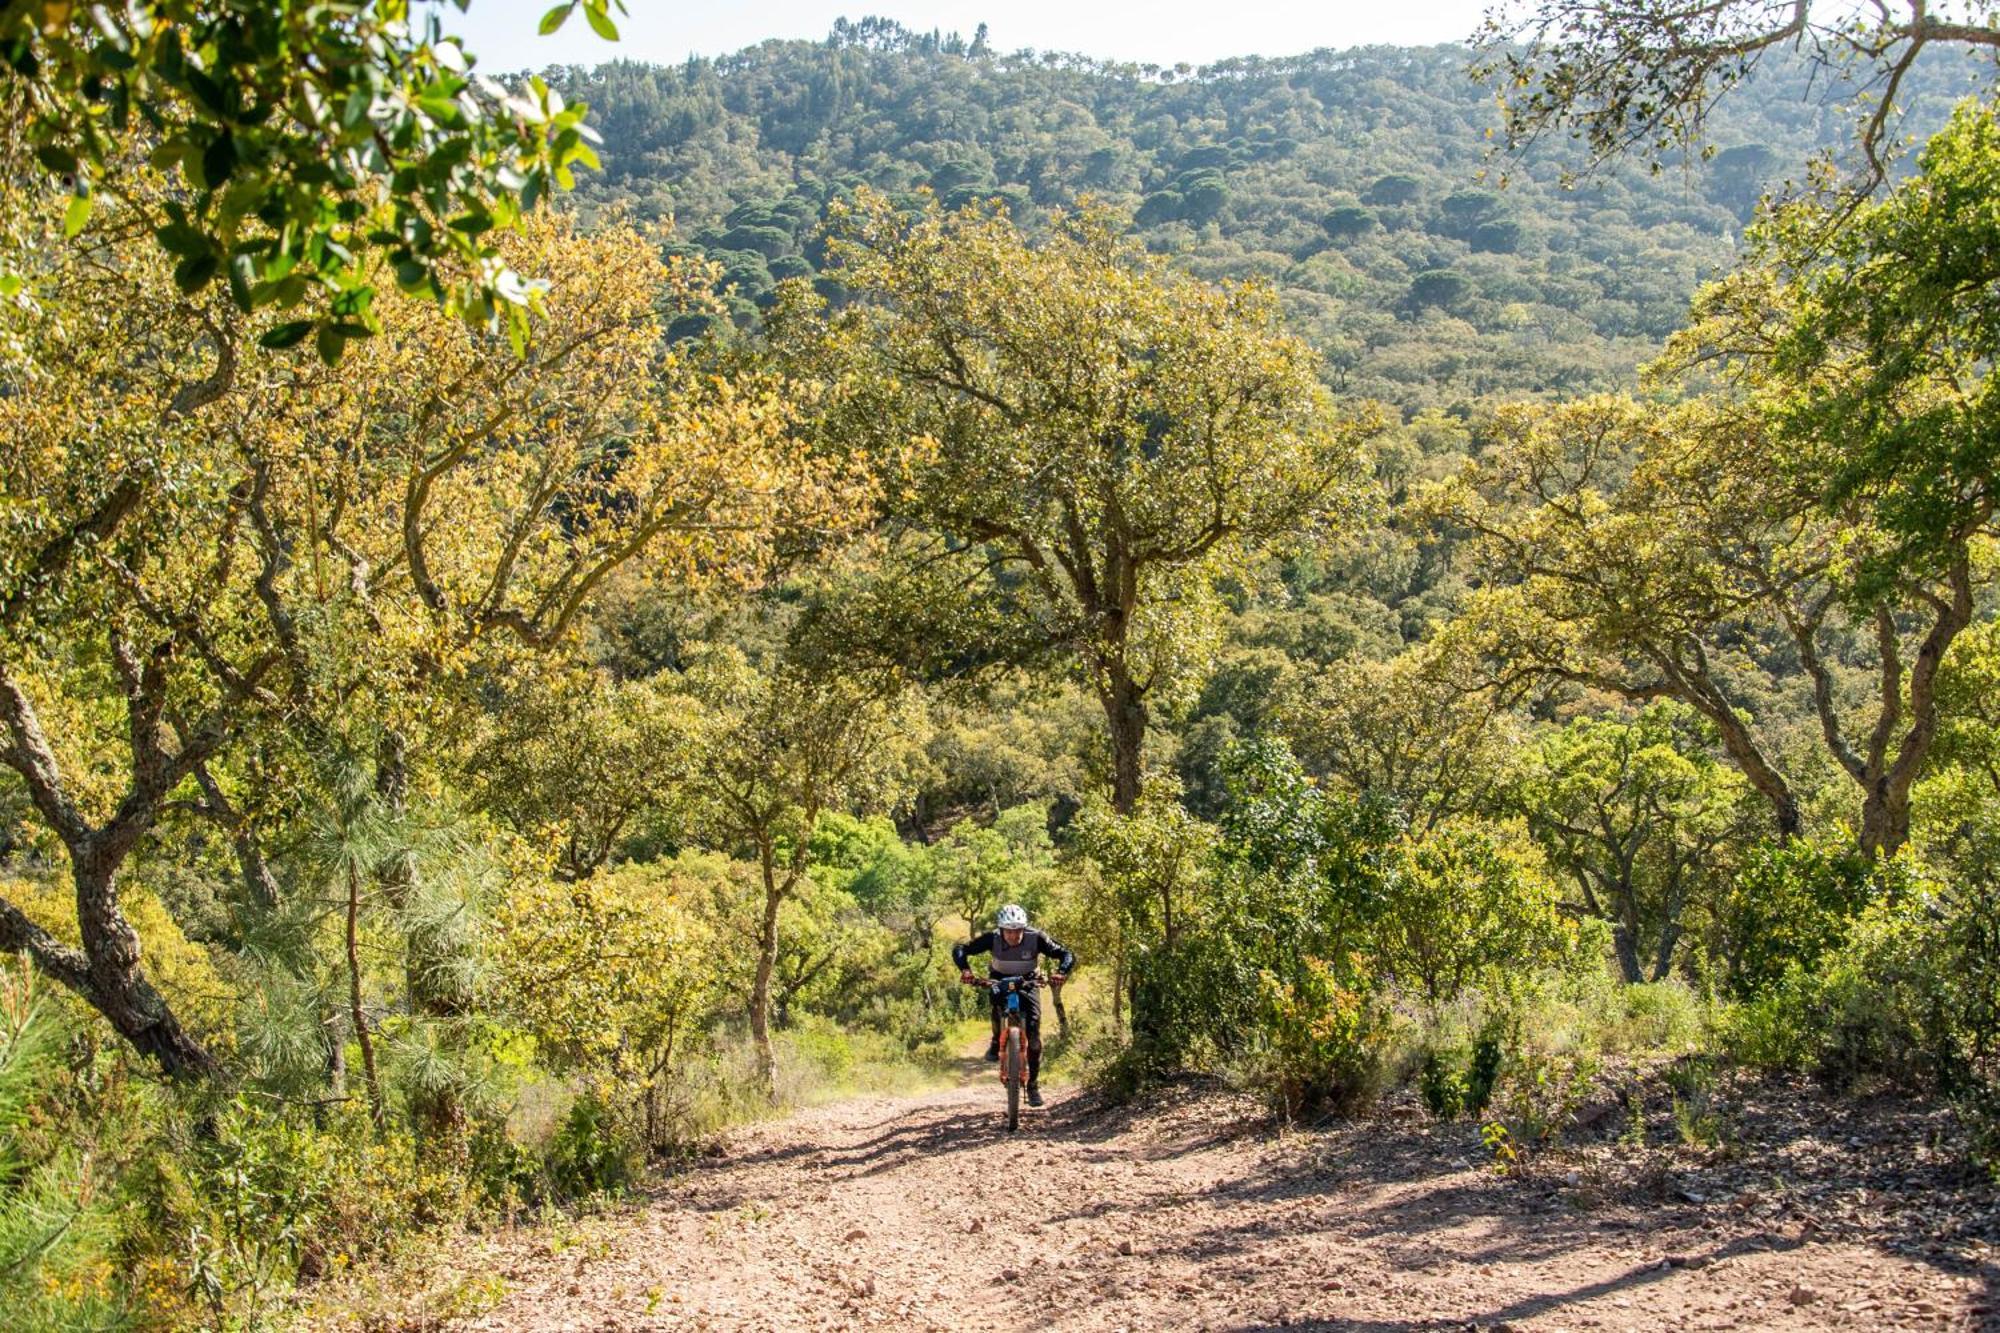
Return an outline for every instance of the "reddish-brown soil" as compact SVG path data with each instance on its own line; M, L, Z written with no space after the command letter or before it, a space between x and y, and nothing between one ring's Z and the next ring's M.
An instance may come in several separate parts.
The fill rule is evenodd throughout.
M506 1281L499 1305L455 1326L466 1330L1119 1329L1523 1330L1642 1329L2000 1329L2000 1219L1992 1186L1955 1166L1944 1115L1896 1102L1860 1103L1764 1085L1738 1093L1719 1149L1647 1148L1639 1140L1663 1135L1659 1111L1603 1128L1624 1140L1543 1155L1525 1175L1497 1176L1472 1124L1432 1125L1405 1100L1363 1124L1281 1134L1245 1098L1188 1088L1137 1107L1110 1108L1079 1092L1058 1096L1016 1136L1001 1129L998 1088L984 1079L922 1098L853 1100L738 1132L720 1155L658 1187L642 1204L561 1242L524 1230L491 1257Z

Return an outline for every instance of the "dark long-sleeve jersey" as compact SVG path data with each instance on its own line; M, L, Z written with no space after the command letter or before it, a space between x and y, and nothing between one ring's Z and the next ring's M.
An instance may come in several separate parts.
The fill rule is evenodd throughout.
M973 955L991 953L998 938L998 931L988 931L969 941L956 944L952 951L953 962L962 972L967 970L968 958ZM1039 955L1057 959L1057 971L1066 975L1074 969L1075 959L1073 952L1044 932L1030 928L1037 939L1037 951Z

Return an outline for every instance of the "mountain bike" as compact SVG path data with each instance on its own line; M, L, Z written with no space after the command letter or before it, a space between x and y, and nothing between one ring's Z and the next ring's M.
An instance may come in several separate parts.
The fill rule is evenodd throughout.
M1025 976L977 979L964 983L989 990L990 994L1001 998L1001 1028L999 1038L999 1073L1007 1096L1007 1127L1010 1132L1018 1130L1022 1097L1028 1081L1027 1036L1023 997L1032 994L1045 979L1039 974L1029 974Z

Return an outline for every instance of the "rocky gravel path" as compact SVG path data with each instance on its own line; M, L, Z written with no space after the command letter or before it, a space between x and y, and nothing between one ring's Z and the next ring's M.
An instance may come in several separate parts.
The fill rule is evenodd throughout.
M1109 1330L1315 1330L2000 1329L2000 1261L1982 1241L1940 1250L1919 1221L1890 1236L1829 1206L1819 1220L1757 1203L1755 1190L1652 1185L1644 1198L1583 1161L1526 1181L1499 1177L1479 1159L1476 1130L1428 1126L1412 1113L1321 1133L1277 1134L1246 1100L1210 1090L1173 1093L1139 1110L1106 1108L1082 1093L1058 1096L1015 1136L1000 1127L998 1089L985 1079L921 1098L852 1100L737 1133L722 1155L676 1177L639 1205L558 1241L528 1230L503 1243L496 1260L506 1296L460 1330Z

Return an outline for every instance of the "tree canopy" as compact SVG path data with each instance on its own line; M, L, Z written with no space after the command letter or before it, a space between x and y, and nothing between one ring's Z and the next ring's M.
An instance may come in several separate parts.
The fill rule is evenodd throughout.
M1852 147L1864 167L1862 184L1870 189L1887 178L1916 70L1928 51L1954 47L1978 50L2000 47L1994 7L1982 0L1943 9L1921 0L1895 0L1865 9L1811 0L1731 0L1690 6L1673 0L1609 3L1599 0L1517 0L1494 8L1481 31L1485 52L1476 71L1501 86L1505 145L1516 150L1559 128L1586 145L1595 166L1634 148L1646 153L1656 168L1668 156L1705 148L1711 113L1720 100L1748 81L1753 72L1789 51L1802 51L1858 115Z
M345 342L377 330L378 257L403 291L423 291L475 325L503 326L519 345L544 282L511 268L494 238L555 190L572 186L574 169L598 164L584 111L538 79L512 89L473 71L475 59L459 39L444 35L437 12L402 0L357 0L331 5L266 4L251 0L161 0L92 7L10 0L0 10L0 92L16 134L3 149L10 171L26 165L24 149L71 192L64 230L72 235L87 225L99 195L112 195L176 262L174 281L189 294L221 281L242 313L270 307L307 311L266 331L265 343L282 348L314 336L322 356L335 360ZM548 12L544 32L580 8L600 35L616 40L611 13L623 0L565 0ZM166 195L127 188L142 163L166 173L177 189Z
M886 200L866 195L833 240L841 282L863 300L796 333L829 345L845 392L826 429L875 446L927 441L894 516L927 535L920 559L952 561L1015 607L1015 657L1053 649L1070 655L1103 706L1112 740L1115 804L1128 811L1138 797L1148 699L1193 672L1214 573L1272 541L1298 542L1362 516L1367 501L1359 445L1376 426L1371 413L1339 410L1318 381L1311 351L1278 330L1275 304L1263 288L1210 286L1177 274L1119 238L1106 215L1071 214L1038 246L995 211L903 215Z

